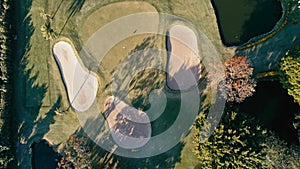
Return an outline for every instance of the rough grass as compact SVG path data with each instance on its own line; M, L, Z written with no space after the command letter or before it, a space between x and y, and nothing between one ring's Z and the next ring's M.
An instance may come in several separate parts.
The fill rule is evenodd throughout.
M46 85L46 87L49 87L49 76L48 63L48 59L50 55L50 48L49 41L44 40L41 34L40 28L43 23L39 15L41 9L48 6L47 1L37 0L38 1L33 1L32 6L30 13L31 13L32 22L34 29L34 31L31 37L27 35L25 37L26 39L30 38L29 41L30 45L27 50L28 50L27 56L24 57L23 62L27 62L25 69L25 71L30 71L29 78L35 78L35 81L32 83L26 83L26 107L34 107L38 105L42 98L43 106L50 106L51 104L50 91L46 92L43 98L40 97L30 89L34 86Z

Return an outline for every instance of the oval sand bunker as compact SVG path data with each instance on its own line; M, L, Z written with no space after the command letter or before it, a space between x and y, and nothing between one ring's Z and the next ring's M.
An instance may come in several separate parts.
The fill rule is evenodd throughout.
M168 74L167 75L167 83L168 87L174 90L186 90L191 87L196 86L200 78L201 69L200 64L200 59L198 55L199 51L198 48L197 37L192 29L186 26L182 25L174 25L169 29L167 39L168 61L167 70Z
M110 127L110 132L115 142L121 147L128 149L138 148L143 146L150 140L151 134L151 127L150 120L146 113L136 109L128 105L116 97L112 96L106 99L104 107L104 115Z
M53 53L59 67L65 86L67 90L68 98L71 105L76 111L83 112L89 109L93 103L95 99L98 87L98 82L96 77L79 63L76 56L76 52L70 43L64 41L56 42L53 48Z

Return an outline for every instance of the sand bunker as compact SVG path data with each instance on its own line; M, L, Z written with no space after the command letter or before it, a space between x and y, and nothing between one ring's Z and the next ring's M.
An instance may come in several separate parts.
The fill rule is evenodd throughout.
M146 113L138 110L128 105L114 96L111 96L106 99L104 107L104 114L110 127L110 131L113 138L118 145L124 148L129 149L142 147L144 145L150 140L151 134L151 126L149 118Z
M186 26L180 25L175 25L170 28L168 32L167 41L168 58L167 73L168 71L167 80L167 84L171 89L176 90L185 90L193 86L196 86L200 78L201 74L200 59L198 55L199 51L197 41L197 37L193 31Z
M71 105L76 111L83 112L89 109L95 99L98 87L98 83L97 78L93 75L88 70L81 66L76 57L76 53L70 43L63 41L61 41L56 43L53 47L53 53L59 67L64 83L66 87L69 101Z

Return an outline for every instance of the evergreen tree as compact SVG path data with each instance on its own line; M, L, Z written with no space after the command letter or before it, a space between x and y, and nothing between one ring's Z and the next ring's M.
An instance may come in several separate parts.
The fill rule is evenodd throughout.
M288 51L286 54L286 56L281 59L280 66L280 75L281 84L282 82L284 88L288 90L288 94L292 96L294 99L294 101L300 105L300 46L298 46L293 49ZM295 128L298 129L298 133L299 143L300 141L300 112L295 112L295 117L296 123L294 123Z
M294 99L296 103L298 103L300 106L300 70L300 46L299 46L295 48L294 49L287 52L285 57L282 58L280 65L281 78L281 82L283 85L283 87L287 89L289 94L289 95L293 96Z
M205 118L205 114L201 114L199 118L197 119L195 124L196 130L196 134L194 140L195 145L194 150L199 160L200 168L206 169L217 168L249 168L249 169L262 167L264 164L264 156L261 152L264 142L266 131L259 126L254 123L254 119L248 117L242 113L238 114L234 112L226 112L219 126L215 129L213 134L209 138L203 142L200 142L200 138L206 137L207 131L210 127Z

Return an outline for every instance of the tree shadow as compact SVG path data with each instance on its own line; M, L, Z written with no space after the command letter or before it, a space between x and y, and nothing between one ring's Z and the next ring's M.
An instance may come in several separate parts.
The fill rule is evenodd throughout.
M61 157L61 155L55 151L51 145L47 142L47 140L42 139L42 140L35 142L32 143L30 147L31 149L32 157L31 161L32 165L32 169L46 169L44 168L51 169L56 169L58 161L60 161Z
M144 158L131 158L119 156L114 154L114 149L108 151L91 141L94 140L99 144L110 141L112 146L118 147L111 137L108 128L105 129L104 125L105 121L99 121L99 117L98 117L88 119L84 128L88 132L91 139L88 143L92 150L93 168L102 168L106 169L113 168L165 168L163 169L174 168L176 163L180 162L183 148L185 143L181 142L166 152L152 157ZM117 91L116 96L122 100L126 97L126 91L128 86L134 86L132 81L125 81L126 77L131 77L134 82L135 80L133 70L139 68L142 64L151 65L151 57L146 57L152 54L158 54L147 51L154 46L153 37L148 37L143 40L143 42L136 46L136 48L129 53L139 57L130 57L122 61L121 72L117 73L113 81L117 84L116 91ZM180 96L180 91L175 94L169 93L170 97L167 98L169 103L167 103L165 110L159 118L151 123L153 131L152 135L156 135L160 134L173 124L178 114L180 104ZM206 95L204 91L207 86L207 79L202 77L201 83L197 86L201 92L201 102L206 99ZM180 124L175 127L175 131L179 131L185 124ZM101 141L103 142L97 142L97 137L101 132ZM206 106L204 103L198 106ZM124 85L124 81L129 84ZM138 76L137 80L142 79ZM154 85L154 83L150 83L150 85ZM165 141L167 145L168 140ZM103 116L101 113L99 116ZM189 117L189 114L185 115ZM83 130L79 131L83 133ZM165 73L163 77L165 78ZM143 89L145 89L144 85Z
M37 135L36 133L35 137L42 138L46 132L47 133L50 129L50 125L54 123L54 116L56 115L55 111L60 107L61 107L61 96L59 96L57 100L51 108L45 115L45 117L41 117L37 119L37 121L35 125Z
M84 4L86 0L73 0L73 1L68 9L68 10L72 16L78 12L80 11Z
M107 169L116 168L120 169L129 168L141 168L139 169L155 168L173 169L176 163L180 162L181 158L181 152L185 144L181 142L166 152L159 155L154 156L145 158L131 158L119 156L114 154L114 149L108 151L104 149L98 145L90 139L86 140L86 145L88 145L92 151L91 151L92 168ZM83 133L84 131L82 129L77 133Z
M75 14L81 10L86 0L73 0L69 8L68 9L69 14L61 29L59 33L59 37L60 36L67 24L71 17L75 15Z
M144 84L143 89L144 91L149 92L155 88L157 88L162 83L153 78L159 76L159 72L155 70L156 65L153 64L153 59L159 55L159 51L151 50L154 46L154 42L155 36L151 36L146 38L131 51L129 53L128 57L122 60L122 63L118 65L117 70L112 70L113 76L112 81L108 84L113 84L113 95L114 95L124 101L130 91L128 91L137 89L132 85L134 80L135 80L137 76L142 75L147 71L155 71L154 76L147 80ZM125 79L130 77L132 78L128 81ZM152 64L154 66L154 69L150 68ZM154 86L148 89L149 85ZM148 83L147 87L144 85ZM125 101L130 102L129 99Z
M31 143L42 138L49 130L49 126L53 123L53 118L55 115L54 110L60 105L61 97L58 98L56 102L48 112L43 115L40 114L43 102L43 100L48 89L46 84L40 84L36 82L40 72L34 74L33 71L35 67L34 65L29 66L28 60L30 56L31 45L30 40L35 30L32 21L32 17L30 13L32 5L32 0L26 0L24 1L14 1L13 9L15 13L13 20L15 32L16 32L14 43L14 64L14 84L13 111L14 115L13 124L14 138L17 159L16 166L20 166L24 168L31 168L30 159L30 147ZM29 94L27 98L26 93L30 93Z

